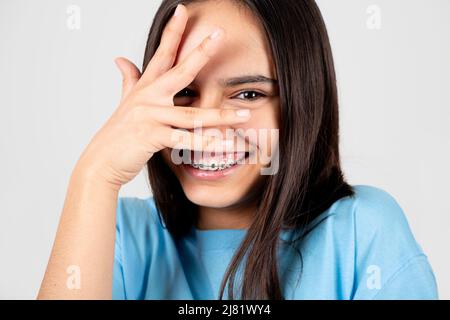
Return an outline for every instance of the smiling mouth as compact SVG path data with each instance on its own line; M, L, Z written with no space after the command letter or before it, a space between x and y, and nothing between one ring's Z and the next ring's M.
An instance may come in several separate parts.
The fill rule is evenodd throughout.
M191 152L195 155L191 154L192 158L192 162L188 165L196 169L204 171L221 171L226 170L240 164L244 164L251 154L250 152L219 153L212 153L211 156L204 157L200 154L195 154L195 152Z

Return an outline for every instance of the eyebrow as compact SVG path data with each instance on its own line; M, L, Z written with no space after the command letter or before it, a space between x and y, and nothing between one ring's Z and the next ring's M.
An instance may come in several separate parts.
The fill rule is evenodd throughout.
M261 75L246 75L244 76L236 77L225 79L219 79L218 83L222 86L225 87L230 87L237 86L242 84L255 83L261 83L278 84L278 80L274 79Z

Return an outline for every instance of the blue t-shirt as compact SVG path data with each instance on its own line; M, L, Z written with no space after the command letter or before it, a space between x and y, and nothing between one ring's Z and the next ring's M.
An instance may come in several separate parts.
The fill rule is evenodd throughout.
M435 277L427 257L413 236L404 213L394 198L381 189L369 186L356 185L355 195L339 199L313 221L313 228L295 248L284 246L279 251L280 267L279 272L281 285L285 299L438 299ZM190 233L179 241L175 241L158 217L153 198L141 199L130 197L120 197L118 201L114 268L113 275L113 299L218 299L221 282L231 258L246 234L246 229L200 230L193 226ZM280 237L289 239L285 230ZM302 260L297 252L301 249ZM227 299L226 289L223 298Z

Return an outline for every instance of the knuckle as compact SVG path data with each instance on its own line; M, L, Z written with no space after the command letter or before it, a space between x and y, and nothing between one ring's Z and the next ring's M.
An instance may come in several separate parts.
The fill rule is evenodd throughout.
M197 47L198 52L202 55L207 56L205 57L210 58L211 56L211 55L208 49L208 42L209 41L205 40Z
M164 46L159 46L155 54L154 53L154 58L158 59L167 56L168 53L166 48L162 47Z
M229 119L230 119L230 114L229 110L225 109L220 109L219 112L219 119L223 121L225 121Z
M169 58L173 58L174 54L170 49L166 48L160 47L155 54L153 59L155 59L151 61L155 61L152 65L153 70L154 70L160 73L167 69L171 67L171 60L173 59L166 59Z
M173 93L175 90L175 85L164 85L166 86L161 86L161 89L159 89L159 93L160 92L162 97L168 97L174 95Z
M196 74L188 67L188 65L184 64L180 64L177 68L177 72L180 74L184 77L191 78L195 78Z
M181 37L182 35L183 34L179 31L180 30L176 28L172 25L170 24L169 23L165 29L167 31L165 31L169 36L171 38L177 37Z
M194 109L196 108L186 107L188 108L183 108L183 112L185 117L191 120L194 120L198 115L198 110Z

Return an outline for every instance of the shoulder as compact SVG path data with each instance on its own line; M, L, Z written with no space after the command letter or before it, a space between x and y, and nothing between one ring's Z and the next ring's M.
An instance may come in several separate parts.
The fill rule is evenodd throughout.
M408 240L412 246L416 245L405 213L397 200L388 192L378 187L366 185L353 185L354 195L340 199L333 204L330 209L330 214L336 215L336 218L348 223L353 224L358 237L368 239L377 236L381 236L389 238L396 237L404 237L404 241ZM414 249L420 250L420 246Z
M354 195L340 199L333 204L329 210L330 217L334 219L333 231L340 250L351 248L355 275L355 287L354 298L382 298L390 296L399 298L412 296L403 289L412 288L410 283L416 281L415 293L418 293L417 297L435 297L435 282L434 275L425 253L420 245L416 240L404 211L397 200L389 193L381 188L365 185L354 185Z
M334 215L336 220L341 222L341 225L351 229L359 251L368 250L374 245L378 245L380 250L387 250L386 253L398 254L401 258L406 259L412 256L423 253L422 248L415 239L407 218L405 213L397 200L388 192L380 188L367 185L353 185L354 195L340 199L334 203L330 209L330 214Z
M356 213L366 222L374 224L373 226L379 226L387 221L398 223L405 223L406 221L405 215L397 200L389 193L381 188L365 185L357 185L353 187L355 191L354 200L354 208Z
M121 236L122 238L127 235L133 235L133 237L149 234L148 231L152 229L159 229L163 228L162 218L160 219L153 197L149 197L143 199L135 197L119 197L117 201L116 218L116 227L118 234L122 233ZM154 230L151 234L155 234Z

